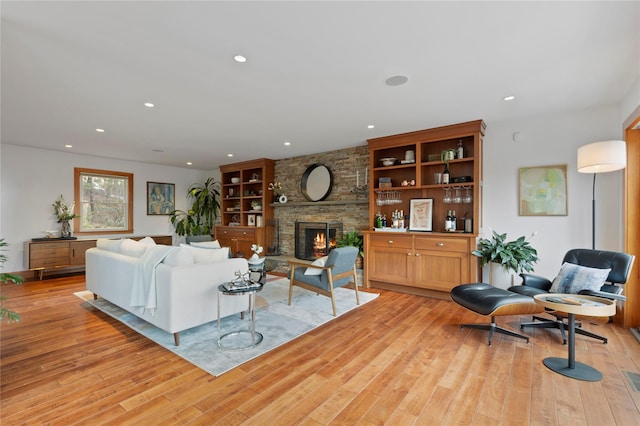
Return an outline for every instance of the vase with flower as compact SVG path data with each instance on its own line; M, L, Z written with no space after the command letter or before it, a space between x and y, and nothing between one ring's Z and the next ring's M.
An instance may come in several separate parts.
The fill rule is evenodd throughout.
M268 190L273 192L273 202L278 203L280 198L283 194L282 183L280 182L270 182L268 186Z
M80 216L75 214L74 209L75 205L73 202L69 205L66 204L62 194L52 205L57 220L61 225L61 231L60 236L63 238L67 238L71 237L71 233L70 220Z
M251 264L260 264L264 262L265 258L258 256L263 252L263 248L261 245L257 244L252 244L251 248L253 252L252 256L249 258L248 262Z

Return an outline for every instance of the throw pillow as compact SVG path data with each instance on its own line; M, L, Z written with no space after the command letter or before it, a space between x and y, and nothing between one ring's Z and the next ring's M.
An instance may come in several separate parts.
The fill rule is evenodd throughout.
M120 239L109 239L104 238L96 240L96 247L100 249L109 251L119 253L122 240Z
M215 249L220 249L221 247L220 242L219 244L218 240L213 240L215 241L201 242L190 242L190 245L194 247L204 248Z
M148 246L137 241L128 238L122 240L120 247L120 251L122 254L134 257L141 257L145 253Z
M180 247L185 247L189 249L193 255L194 263L209 263L221 261L229 258L229 248L227 247L222 248L218 249L209 249L196 247L184 244L181 244Z
M307 268L304 274L307 275L321 275L323 271L322 269L312 268ZM312 263L313 264L311 265L324 267L328 258L328 256L324 256L324 257L319 258Z
M170 251L164 258L163 263L169 266L181 266L190 265L194 264L194 258L192 254L190 249L185 248L181 247L176 247Z
M155 240L152 238L147 236L140 240L139 241L140 244L150 246L155 246L156 244Z
M566 262L563 264L557 277L553 281L549 292L556 293L578 294L581 290L586 290L599 291L610 273L611 269L602 269L585 267Z

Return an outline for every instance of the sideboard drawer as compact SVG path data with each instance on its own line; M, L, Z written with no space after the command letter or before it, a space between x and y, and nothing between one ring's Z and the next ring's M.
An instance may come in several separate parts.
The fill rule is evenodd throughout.
M256 239L256 229L248 229L244 228L234 229L236 227L222 227L218 229L217 228L218 234L216 234L216 238L221 238L244 239Z
M401 235L388 233L385 235L370 235L370 241L371 247L383 248L397 248L412 249L413 245L413 237L410 235Z
M36 245L32 246L32 249L30 253L30 257L32 261L35 260L52 257L53 258L69 257L69 248L68 243L62 245L48 244Z
M30 269L39 268L55 268L60 267L69 266L69 259L68 254L67 256L57 257L45 257L37 259L32 259L30 263Z
M415 238L415 248L418 250L432 250L456 252L462 252L466 253L469 252L469 238L443 237L418 237Z

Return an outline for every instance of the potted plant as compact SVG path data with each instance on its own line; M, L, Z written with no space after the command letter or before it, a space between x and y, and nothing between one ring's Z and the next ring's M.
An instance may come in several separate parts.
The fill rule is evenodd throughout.
M364 256L363 245L363 237L354 230L348 233L344 233L342 237L337 240L336 243L337 247L341 247L352 246L358 248L358 257L356 262L356 266L358 269L362 269L362 264Z
M75 214L74 209L74 203L67 205L64 200L63 195L59 195L61 196L52 204L57 220L61 225L61 238L69 238L71 235L70 220L80 216Z
M483 238L478 241L477 249L471 253L480 258L480 266L490 265L490 279L491 284L501 287L506 288L510 285L510 270L516 273L533 271L533 264L538 261L537 252L530 244L524 236L512 241L506 241L507 233L499 234L494 230L490 239ZM507 274L507 283L502 282L495 276L502 274Z
M188 211L178 210L173 211L170 215L170 220L175 229L176 233L180 236L211 235L220 210L220 183L215 181L211 176L203 183L194 183L188 190L187 197L193 199L193 203L191 207Z
M8 323L15 322L19 322L20 318L19 314L6 308L3 304L7 297L4 296L0 296L0 321L6 317L8 322ZM0 284L6 284L11 283L18 284L22 284L24 280L21 276L13 274L7 273L0 273ZM6 262L7 258L5 254L0 254L0 267ZM0 241L0 249L3 250L8 245L3 238Z

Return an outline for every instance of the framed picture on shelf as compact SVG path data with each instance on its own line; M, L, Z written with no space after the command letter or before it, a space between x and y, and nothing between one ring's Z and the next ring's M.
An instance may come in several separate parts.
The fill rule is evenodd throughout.
M409 231L432 231L433 209L433 199L429 198L425 199L410 199Z
M255 226L256 224L256 215L250 214L251 215L247 215L247 225L250 226Z
M169 183L147 182L147 215L170 215L175 209L175 184Z
M568 216L567 171L567 165L561 165L530 167L524 167L519 169L519 216Z

